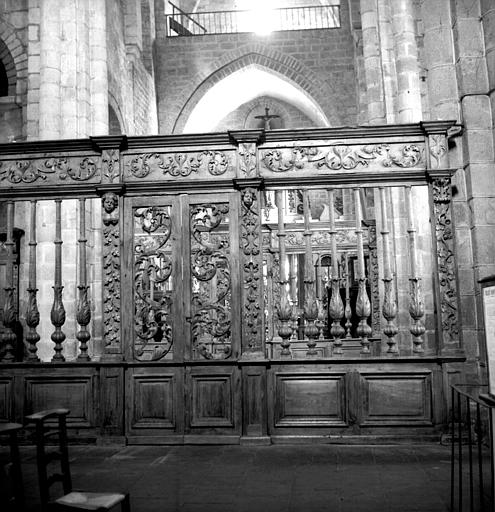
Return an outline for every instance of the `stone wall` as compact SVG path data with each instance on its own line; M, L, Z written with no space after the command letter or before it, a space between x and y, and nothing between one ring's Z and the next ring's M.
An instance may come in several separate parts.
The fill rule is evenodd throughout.
M342 28L329 30L280 31L264 36L248 33L166 38L164 20L157 19L156 62L158 110L160 133L171 133L180 132L197 102L212 86L232 73L250 64L256 64L291 81L315 100L327 116L331 125L354 125L357 121L356 76L354 66L354 44L350 28L347 7L342 5Z

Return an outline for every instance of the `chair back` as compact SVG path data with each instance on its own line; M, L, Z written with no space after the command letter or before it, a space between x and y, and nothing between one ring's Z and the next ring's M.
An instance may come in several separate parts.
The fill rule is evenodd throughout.
M70 411L67 409L54 409L39 412L26 417L27 423L35 423L35 439L37 455L37 465L41 504L42 510L45 510L50 500L50 490L51 486L59 482L62 484L64 494L69 494L72 490L72 484L69 464L66 421L66 418ZM46 443L53 438L57 438L56 446ZM55 466L51 463L60 461L59 471L56 471ZM50 421L55 419L57 422Z

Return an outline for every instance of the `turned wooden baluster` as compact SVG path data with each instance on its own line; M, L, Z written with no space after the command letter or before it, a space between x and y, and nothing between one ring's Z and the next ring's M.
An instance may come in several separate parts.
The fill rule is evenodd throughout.
M303 190L303 210L305 230L304 232L305 248L305 262L304 273L305 295L304 311L305 325L304 332L307 339L308 350L306 354L311 357L317 355L316 346L319 332L318 328L315 324L318 316L318 304L316 300L314 281L314 272L311 239L312 234L310 224L310 216L309 197L308 190Z
M357 334L361 337L361 346L362 344L361 354L370 354L370 346L369 337L372 332L371 327L368 325L367 320L371 313L371 304L366 289L366 281L365 264L363 244L363 240L362 217L360 201L360 189L354 189L355 211L357 246L358 270L358 294L356 302L356 313L360 320L357 330Z
M78 288L79 294L77 308L76 319L81 328L76 335L80 345L80 352L77 358L80 361L90 361L91 359L88 353L88 348L87 344L90 338L90 334L87 327L91 319L91 313L88 298L88 292L86 264L86 231L85 218L86 214L85 209L85 199L79 199L80 224L79 229L79 283Z
M64 362L65 358L62 353L63 348L62 344L66 337L61 328L65 324L66 315L62 299L62 293L63 289L62 282L62 255L61 220L61 199L55 199L56 215L55 238L54 242L55 248L55 274L53 290L54 290L54 299L50 315L51 321L55 328L55 330L50 337L55 344L54 348L55 353L51 360L54 362Z
M4 306L3 323L6 329L3 335L4 351L2 361L7 362L11 362L15 360L15 346L17 339L15 332L15 326L17 318L17 314L15 302L15 295L14 272L13 262L14 246L13 236L14 216L14 201L7 201L7 227L6 240L5 244L7 251L6 281L5 294L5 302Z
M349 262L349 258L347 252L343 254L344 260L345 286L345 316L346 320L345 325L346 334L345 335L346 339L350 339L351 335L352 321L351 323L352 315L352 311L350 303L350 285Z
M329 305L329 312L332 322L330 333L333 338L333 355L342 355L342 336L346 333L341 324L342 319L344 316L344 305L340 293L339 261L338 258L335 219L334 196L334 190L327 190L329 207L329 216L330 228L329 232L331 240L332 265L331 270L331 297Z
M25 320L28 327L28 331L26 335L26 340L28 344L28 350L27 361L34 362L40 361L37 355L37 348L36 344L41 339L36 329L40 321L40 316L37 303L36 270L36 249L37 245L36 236L36 218L37 200L31 200L31 214L30 229L29 252L29 268L28 297Z
M286 262L285 239L286 235L284 222L283 199L283 191L276 190L276 201L278 212L278 231L280 267L280 303L277 308L277 312L280 323L278 330L278 334L282 338L281 347L281 357L291 357L290 344L290 338L292 334L291 320L292 312L292 308L289 300L289 296L287 276Z
M387 210L387 204L384 187L379 188L381 208L381 214L382 228L381 232L383 248L383 272L384 294L384 300L382 310L383 317L387 320L384 328L384 332L388 338L387 343L388 345L387 354L397 354L399 351L395 337L398 333L398 329L394 321L397 315L397 305L395 295L395 285L393 276L391 272L390 257L390 249L389 236L390 232L388 227Z
M425 312L421 288L421 279L418 275L416 257L417 252L416 237L416 231L414 223L411 199L411 186L405 186L405 197L408 225L409 246L410 264L410 298L409 311L412 321L410 331L413 337L413 353L424 353L424 343L423 336L426 330L422 320Z

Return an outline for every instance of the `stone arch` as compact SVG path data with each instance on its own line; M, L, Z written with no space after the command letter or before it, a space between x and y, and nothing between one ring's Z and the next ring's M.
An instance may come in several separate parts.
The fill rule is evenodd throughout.
M109 91L108 96L109 125L109 134L111 135L124 134L128 133L126 129L125 121L118 103L114 96ZM117 133L111 133L117 130L117 126L120 131Z
M21 79L27 77L27 60L25 57L24 47L21 41L17 36L15 30L8 24L4 21L0 19L0 58L5 69L5 74L7 78L8 88L8 96L14 96L20 93L21 89Z
M334 92L327 82L322 80L309 68L298 60L291 56L265 46L259 43L253 43L225 54L219 59L206 66L201 72L196 75L192 81L196 87L183 106L176 119L172 129L172 133L181 133L190 115L197 104L207 91L216 84L233 73L254 64L271 72L283 77L295 85L312 99L324 112L331 126L337 126L343 124L337 110L332 103Z

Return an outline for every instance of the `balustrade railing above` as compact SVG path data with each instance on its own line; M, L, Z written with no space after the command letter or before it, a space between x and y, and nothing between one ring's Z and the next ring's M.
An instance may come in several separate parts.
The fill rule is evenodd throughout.
M448 166L447 132L452 122L432 122L416 125L284 131L238 131L216 134L145 137L107 136L82 140L0 144L0 198L6 217L0 263L3 313L1 358L3 362L109 359L137 361L171 361L265 357L275 358L412 357L451 355L460 350L450 182L453 171Z
M325 29L340 28L340 5L326 5L286 8L280 8L258 7L252 10L217 11L186 13L170 1L171 13L167 15L167 37L229 34L245 32L253 32L262 33L275 31L292 30Z

